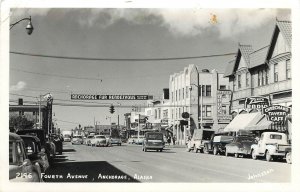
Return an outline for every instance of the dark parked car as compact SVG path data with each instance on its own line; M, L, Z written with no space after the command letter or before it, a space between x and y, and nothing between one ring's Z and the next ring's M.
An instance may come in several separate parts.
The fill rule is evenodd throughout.
M14 133L9 133L9 180L15 182L40 182L42 181L41 176L41 170L40 166L37 162L33 163L27 156L24 142L20 136Z
M40 129L28 129L24 130L21 130L16 133L19 135L27 135L36 136L40 139L41 145L44 149L45 147L45 151L48 157L48 160L51 162L55 156L56 151L55 144L50 140L46 137L46 134L44 130Z
M162 152L164 147L165 147L164 136L163 138L163 133L159 132L149 132L145 134L145 138L142 145L143 145L143 151L147 152L149 149L158 151Z
M63 151L63 138L60 137L60 135L53 134L50 136L50 140L55 144L55 150L56 148L55 152L61 155Z
M227 156L232 154L233 155L237 158L241 155L246 156L251 155L251 145L257 143L257 142L254 137L255 136L251 136L247 135L249 136L238 136L233 139L233 141L225 146L226 150L225 155Z
M211 153L211 151L214 155L221 154L225 154L226 149L225 148L226 145L232 142L234 137L232 136L225 135L221 134L214 134L216 135L212 135L211 140L207 142L204 143L204 153Z
M41 168L41 172L45 172L49 166L48 158L46 152L45 154L45 149L41 147L40 139L35 136L24 135L20 135L20 136L23 140L25 144L25 148L29 159L34 163L38 163L39 164Z

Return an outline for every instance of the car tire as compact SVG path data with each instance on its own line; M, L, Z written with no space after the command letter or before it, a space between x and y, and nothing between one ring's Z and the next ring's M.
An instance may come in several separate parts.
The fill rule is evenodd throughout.
M267 161L271 161L272 159L272 154L271 156L268 150L267 150L265 154L266 158Z
M254 150L251 151L251 156L253 160L257 160L257 158L256 151Z
M213 155L217 155L218 153L217 147L214 147L213 150Z
M193 148L195 153L198 153L198 150L196 146L194 144L194 148Z
M239 154L237 153L234 154L235 158L239 158Z
M203 148L200 148L200 153L203 153L204 152Z
M162 150L164 149L160 149L160 152L164 151Z
M286 155L286 161L289 165L290 164L292 163L292 159L291 152L288 152Z
M144 148L144 151L147 152L147 148Z

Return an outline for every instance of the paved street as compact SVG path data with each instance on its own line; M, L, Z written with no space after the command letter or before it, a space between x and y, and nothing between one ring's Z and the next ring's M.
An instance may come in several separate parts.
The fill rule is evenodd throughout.
M290 182L291 165L281 162L267 162L264 160L255 160L244 158L227 157L218 155L204 154L190 152L186 152L186 148L178 148L168 147L162 152L151 151L147 152L143 152L141 146L125 144L121 146L105 147L93 147L82 145L71 145L71 143L64 143L64 151L63 155L57 157L53 166L48 170L44 176L45 182L197 182L201 183L212 182Z

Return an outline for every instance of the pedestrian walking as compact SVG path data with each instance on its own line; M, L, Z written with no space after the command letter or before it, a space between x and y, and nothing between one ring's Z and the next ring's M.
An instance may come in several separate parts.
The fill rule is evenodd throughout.
M170 146L171 141L171 137L169 136L168 135L167 141Z
M172 138L173 144L174 146L175 144L176 138L174 134Z

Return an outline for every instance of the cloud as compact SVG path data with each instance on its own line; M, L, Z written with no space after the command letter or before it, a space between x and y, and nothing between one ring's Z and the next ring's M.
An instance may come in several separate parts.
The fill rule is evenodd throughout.
M120 8L116 9L55 9L55 15L59 12L66 17L69 12L77 12L68 19L72 19L84 27L93 27L95 26L105 28L110 26L121 20L124 20L131 24L137 25L148 24L155 24L155 25L167 28L174 36L193 36L201 34L204 32L209 31L217 32L219 34L219 38L229 38L235 36L252 29L260 27L276 18L281 11L285 15L290 14L290 11L283 11L283 9L228 9L201 9L197 8L183 9L141 9ZM51 16L50 9L21 9L19 10L13 10L15 15L28 13L27 15ZM216 15L216 22L212 22L212 17Z
M12 85L10 88L10 91L19 91L24 90L25 86L26 88L26 83L23 81L19 81L16 85Z
M138 25L141 24L148 24L150 23L159 25L168 29L174 36L194 36L209 30L215 31L219 34L219 38L226 38L241 34L246 31L260 27L269 22L275 19L278 13L278 9L91 9L88 14L88 19L81 20L79 24L90 27L96 25L100 26L104 28L114 24L121 19L125 20L130 23ZM212 21L213 16L215 16L216 20Z

